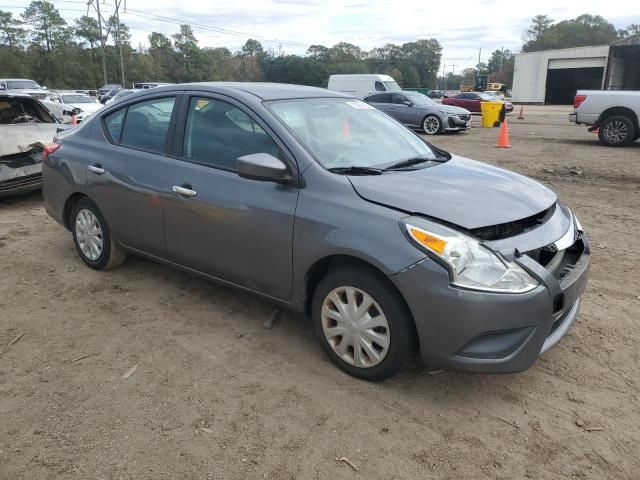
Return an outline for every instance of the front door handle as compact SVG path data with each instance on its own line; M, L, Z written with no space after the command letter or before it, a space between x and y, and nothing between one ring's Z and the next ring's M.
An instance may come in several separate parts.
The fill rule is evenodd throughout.
M87 167L88 171L89 171L98 175L101 175L105 173L105 171L99 164L97 165L90 165Z
M177 194L189 197L194 197L198 194L197 193L196 191L186 187L180 186L175 186L175 184L172 188L173 192L177 193Z

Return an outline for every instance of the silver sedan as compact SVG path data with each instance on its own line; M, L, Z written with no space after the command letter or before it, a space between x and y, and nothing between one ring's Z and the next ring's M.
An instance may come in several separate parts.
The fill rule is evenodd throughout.
M408 127L423 130L428 136L449 131L454 132L469 129L471 122L471 113L463 108L439 104L425 95L415 92L405 91L401 92L376 94L364 98L366 102L390 115Z

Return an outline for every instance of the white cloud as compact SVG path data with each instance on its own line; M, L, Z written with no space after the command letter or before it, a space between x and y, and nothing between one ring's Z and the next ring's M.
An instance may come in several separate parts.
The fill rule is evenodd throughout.
M241 0L209 3L195 0L127 0L129 13L121 15L121 19L132 28L133 44L146 43L149 32L158 31L169 35L178 31L178 24L136 15L135 10L173 19L177 22L192 23L239 33L234 34L215 32L205 28L194 28L195 32L202 46L225 46L233 50L237 49L250 37L260 40L266 48L277 49L280 44L289 53L304 54L306 47L294 44L321 44L330 46L342 40L356 44L366 50L389 43L401 43L421 38L437 38L444 47L443 57L459 66L455 69L474 65L477 61L478 49L482 48L484 61L493 50L502 47L517 51L522 43L522 36L532 17L538 14L546 14L557 20L572 18L584 13L602 15L618 27L640 22L640 2L636 0L618 0L614 2L603 2L599 0L539 0L535 2L515 2L511 0L458 0L454 2L434 2L397 0L393 2L386 0ZM82 16L83 2L70 0L53 0L65 18ZM24 6L28 0L4 0L3 4ZM105 9L112 9L114 0L107 0Z

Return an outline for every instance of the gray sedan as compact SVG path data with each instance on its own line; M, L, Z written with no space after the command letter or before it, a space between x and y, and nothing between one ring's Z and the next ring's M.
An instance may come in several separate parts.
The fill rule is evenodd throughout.
M455 132L469 129L471 122L471 114L468 110L458 107L443 105L420 93L404 91L396 93L387 93L370 95L363 100L390 115L408 127L422 130L427 134L432 135L444 132Z
M479 372L512 372L527 369L540 354L558 342L576 319L586 282L590 256L587 239L576 217L548 188L524 176L444 152L367 103L328 90L291 85L252 83L205 83L162 87L135 93L99 112L45 150L43 191L47 212L71 232L79 256L88 267L99 270L116 267L129 254L141 255L251 293L310 316L322 347L337 366L360 379L381 380L401 371L419 353L430 367Z

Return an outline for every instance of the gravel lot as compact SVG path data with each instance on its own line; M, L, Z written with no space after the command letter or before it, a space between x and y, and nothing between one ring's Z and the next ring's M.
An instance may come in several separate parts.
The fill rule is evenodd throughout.
M601 148L595 135L567 122L568 108L526 107L524 122L510 115L511 150L494 149L499 130L474 128L469 133L434 137L434 143L452 152L518 171L547 183L574 209L590 236L593 252L592 271L581 315L569 335L524 374L492 376L447 373L431 374L418 364L392 380L377 384L354 380L333 367L317 345L307 320L284 312L271 331L260 326L274 308L266 302L141 259L131 258L121 268L100 274L85 267L74 251L70 234L46 216L39 194L0 200L0 479L260 479L420 479L536 478L637 479L640 466L640 326L640 141L625 149Z

